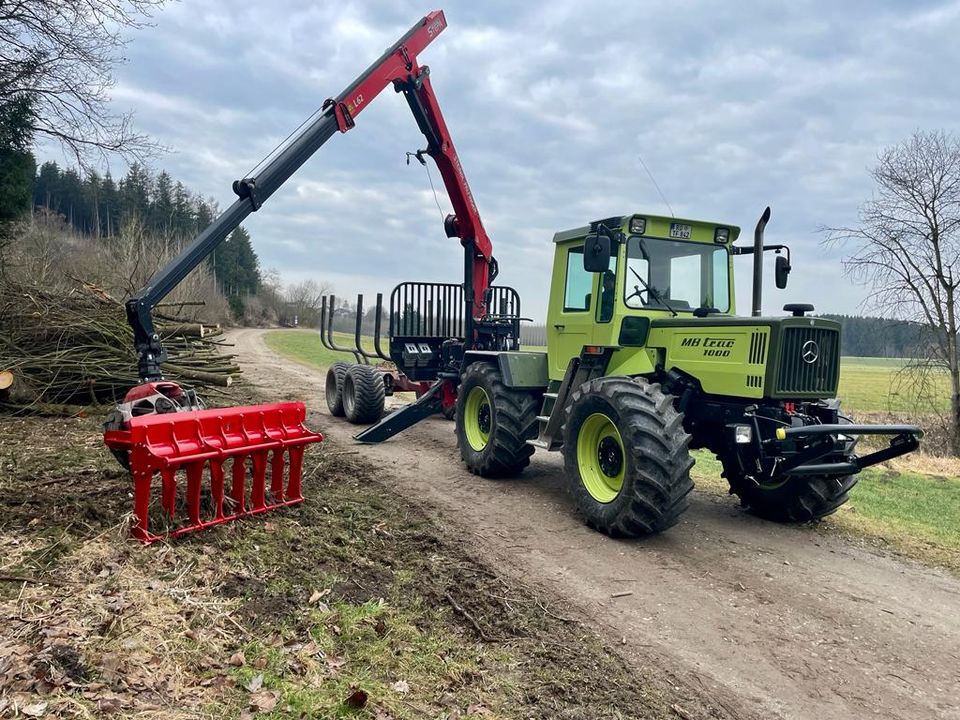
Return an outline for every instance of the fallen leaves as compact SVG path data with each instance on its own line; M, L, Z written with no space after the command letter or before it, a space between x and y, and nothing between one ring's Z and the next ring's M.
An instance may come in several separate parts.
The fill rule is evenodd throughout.
M99 717L131 716L174 705L193 710L235 692L236 681L223 673L224 667L239 668L247 664L242 652L237 653L237 632L224 620L232 609L230 601L208 593L213 585L204 566L205 558L160 549L139 555L121 535L119 545L113 535L105 535L70 546L58 567L59 585L27 585L16 596L0 600L0 614L8 619L8 637L0 639L0 717L57 717L80 701ZM44 551L65 551L58 545L39 549Z
M241 650L231 655L227 662L231 665L235 667L243 667L246 663L246 659L244 654Z
M474 715L484 717L493 717L494 713L488 708L483 705L476 704L468 706L467 715Z
M278 692L274 691L263 691L252 693L249 698L249 706L251 710L261 713L268 713L273 711L277 704L280 696Z
M28 717L42 717L46 714L48 705L45 701L37 703L26 705L20 708L20 713Z
M331 593L331 588L327 588L322 590L314 591L308 599L308 603L312 605L319 603L320 600Z
M123 707L123 702L121 698L115 695L110 694L102 697L98 700L98 710L105 715L111 715L119 712Z
M325 658L326 665L331 669L335 670L340 668L344 666L347 661L343 658L339 656L334 655L330 655Z

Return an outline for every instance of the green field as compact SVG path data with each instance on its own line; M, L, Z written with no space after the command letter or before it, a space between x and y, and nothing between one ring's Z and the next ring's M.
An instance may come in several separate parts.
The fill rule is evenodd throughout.
M342 353L326 349L321 343L319 333L315 330L278 330L266 333L265 338L266 345L279 354L306 365L322 368L326 368L336 361L356 362L354 356L349 353ZM343 347L353 347L354 340L353 336L343 333L334 332L334 342ZM365 350L372 353L372 343L368 340L361 343Z
M937 388L936 397L932 405L919 403L906 375L901 372L907 360L900 359L844 357L841 361L841 375L838 396L843 400L843 408L854 411L894 412L941 412L949 409L949 379L946 373L938 373L934 380Z
M898 374L906 361L899 359L844 357L841 362L841 378L838 396L842 399L844 409L855 412L893 412L897 413L945 411L949 406L949 389L947 376L943 374L937 378L938 386L943 387L935 407L919 406L911 389L899 380ZM270 348L301 363L323 368L338 360L352 361L352 355L328 350L321 345L318 332L313 330L280 330L267 333L266 342ZM353 336L343 333L334 333L335 342L344 346L352 346ZM372 342L367 337L364 341L364 348L371 352ZM544 350L529 346L528 350Z

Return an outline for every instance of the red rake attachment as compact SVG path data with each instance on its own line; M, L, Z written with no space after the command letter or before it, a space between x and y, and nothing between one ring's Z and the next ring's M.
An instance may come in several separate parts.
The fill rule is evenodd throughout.
M130 418L121 429L108 429L103 437L107 446L116 453L127 453L134 486L134 524L131 535L147 543L184 534L247 516L302 502L301 484L303 453L307 444L321 441L324 437L303 427L306 411L303 403L292 402L264 405L153 414ZM155 477L159 476L160 501L162 512L170 526L176 525L178 474L186 480L185 506L187 523L161 534L150 533L148 522ZM225 492L225 462L231 461L229 497ZM206 477L209 482L208 491L201 487ZM267 485L268 465L270 470L269 489Z

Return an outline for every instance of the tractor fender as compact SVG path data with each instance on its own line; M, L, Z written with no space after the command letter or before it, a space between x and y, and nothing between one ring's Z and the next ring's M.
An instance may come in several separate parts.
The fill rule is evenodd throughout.
M480 362L498 366L505 385L510 388L537 389L546 388L549 382L548 375L547 354L543 352L509 351L491 351L471 350L464 353L463 370L472 364Z

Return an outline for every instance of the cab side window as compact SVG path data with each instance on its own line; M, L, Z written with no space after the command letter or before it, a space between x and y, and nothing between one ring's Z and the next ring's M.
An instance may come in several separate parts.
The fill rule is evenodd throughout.
M593 282L593 274L583 269L583 258L584 250L582 246L570 249L567 256L565 289L564 296L564 312L586 311L590 308Z

